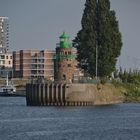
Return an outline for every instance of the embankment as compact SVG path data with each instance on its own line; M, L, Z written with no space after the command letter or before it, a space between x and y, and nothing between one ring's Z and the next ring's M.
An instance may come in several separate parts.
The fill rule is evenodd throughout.
M92 84L56 84L53 83L49 84L27 84L26 87L26 97L27 105L29 105L56 106L60 105L61 106L80 106L95 105L112 104L121 103L124 101L124 97L122 93L121 94L122 91L116 88L111 84L103 84L105 85L98 84L100 85Z
M71 87L67 89L66 94L66 100L69 101L75 102L78 101L90 102L94 102L94 105L108 104L112 104L119 103L123 102L124 98L124 97L121 90L116 88L111 84L103 84L105 85L100 84L96 85L97 84L73 84L68 86L72 86Z

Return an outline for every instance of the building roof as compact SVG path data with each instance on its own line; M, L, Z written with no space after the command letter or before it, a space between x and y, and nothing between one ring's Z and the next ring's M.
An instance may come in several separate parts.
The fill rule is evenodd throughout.
M64 31L60 37L60 39L62 38L66 39L64 38L70 38L68 34L65 32Z
M69 35L65 32L64 31L60 37L60 47L63 48L68 48L72 46L71 42L69 40L70 36L69 38Z

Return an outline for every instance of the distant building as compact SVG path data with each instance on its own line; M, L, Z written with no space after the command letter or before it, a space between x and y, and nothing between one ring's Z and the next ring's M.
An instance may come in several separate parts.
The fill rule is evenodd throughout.
M64 32L63 33L60 37L60 42L61 43L57 44L56 51L56 57L54 67L54 77L55 81L66 82L72 82L75 78L76 77L79 75L79 71L78 66L77 68L78 63L76 59L77 55L77 53L76 49L72 47L72 44L69 39L70 38L69 35Z
M9 43L9 30L8 17L0 17L0 53L6 53L8 49Z
M12 60L12 53L10 52L6 52L8 53L0 53L0 68L12 68L13 65Z
M0 68L0 77L2 78L6 78L7 77L7 73L9 78L13 78L13 69L11 68L2 68L4 67Z
M8 51L9 43L9 21L8 17L0 17L0 77L6 77L8 73L9 77L12 77L12 70L13 72L12 65L13 67L12 63L13 65L12 60L12 52L10 52Z
M41 77L46 78L52 80L53 80L54 76L54 57L55 51L53 50L21 50L19 51L14 51L13 54L13 69L14 77L23 78L34 78Z
M12 53L11 52L7 52L5 53L0 53L0 77L6 77L8 73L9 78L10 77L12 77L13 68L12 70L13 63L11 62L13 62L12 59L13 61L12 57Z

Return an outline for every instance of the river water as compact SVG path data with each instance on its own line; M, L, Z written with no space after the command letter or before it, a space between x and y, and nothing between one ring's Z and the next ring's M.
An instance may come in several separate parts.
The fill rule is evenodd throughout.
M140 140L140 104L127 104L111 105L103 106L81 107L27 107L25 97L0 97L0 140Z

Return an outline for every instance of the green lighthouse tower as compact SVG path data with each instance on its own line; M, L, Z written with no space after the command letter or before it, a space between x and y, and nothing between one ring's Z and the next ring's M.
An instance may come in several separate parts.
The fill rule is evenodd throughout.
M60 38L60 42L56 48L56 57L54 67L54 77L55 81L64 82L72 82L77 64L76 57L76 52L74 48L73 49L72 44L69 39L70 39L69 35L64 32L63 32L61 36L58 38Z

